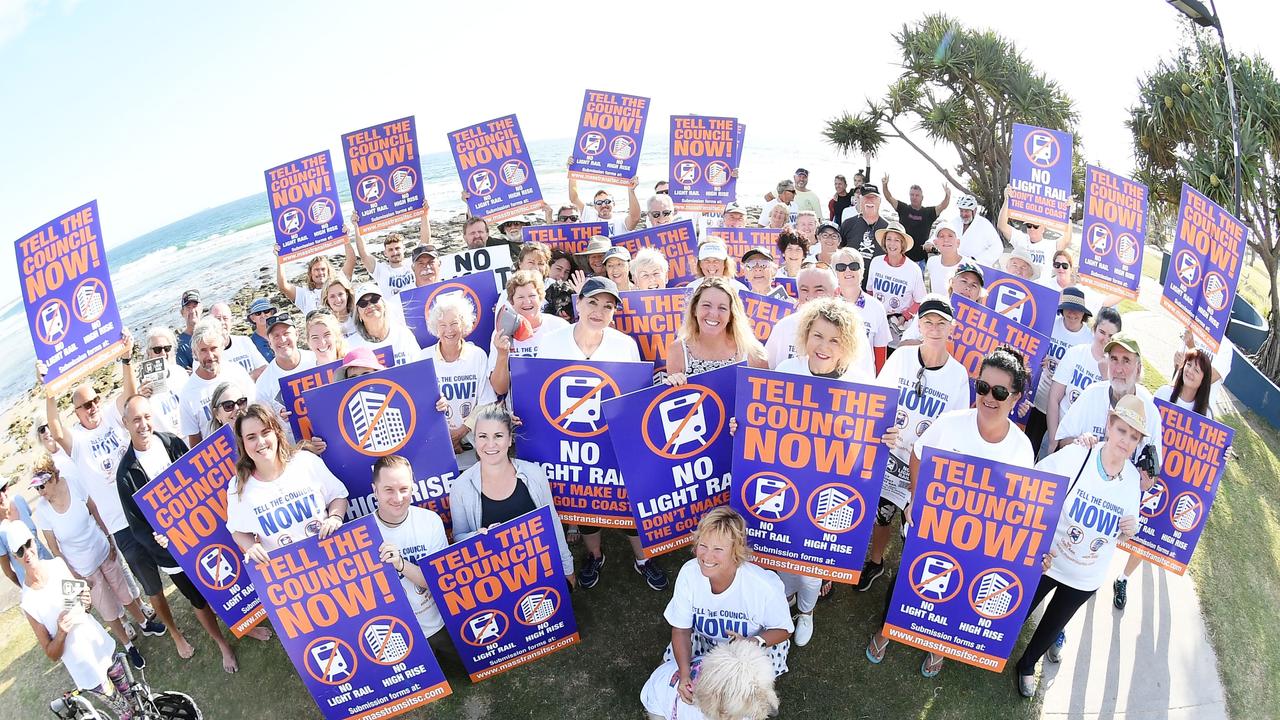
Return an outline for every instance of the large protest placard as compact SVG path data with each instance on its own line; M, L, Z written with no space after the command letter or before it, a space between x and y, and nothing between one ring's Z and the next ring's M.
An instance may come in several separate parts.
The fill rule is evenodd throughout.
M346 243L342 212L329 151L325 150L266 170L264 174L275 238L278 263L303 259Z
M534 241L542 242L553 250L559 249L571 254L584 251L592 237L599 236L608 237L610 232L609 224L603 221L527 226L522 229L522 241L526 243Z
M1169 268L1164 280L1164 289L1160 304L1177 319L1188 325L1194 334L1215 353L1226 331L1242 266L1248 231L1243 223L1204 195L1184 183Z
M755 248L767 248L772 257L777 254L777 240L782 231L778 229L766 228L732 228L716 227L706 229L707 238L717 238L725 244L728 254L738 265L738 277L745 276L745 268L741 260L744 254L749 250Z
M883 633L887 638L993 672L1001 672L1018 638L1042 574L1041 557L1050 548L1069 483L1067 477L926 448L921 460L913 505L916 521L909 527Z
M569 173L571 178L603 183L626 185L637 173L650 100L644 97L587 89L585 93Z
M473 682L484 680L577 643L579 638L560 555L555 525L550 508L543 506L512 520L465 539L424 559L421 563L429 583L430 590L464 666Z
M612 245L626 247L633 257L642 247L652 247L662 252L668 262L668 287L676 287L686 284L695 278L694 266L696 262L697 234L692 220L684 220L676 222L637 230L612 237Z
M1080 282L1103 292L1137 300L1148 221L1148 189L1144 184L1089 164L1086 169L1086 183L1083 224L1084 233L1081 244L1079 266Z
M879 441L895 420L897 394L886 388L821 378L738 367L735 416L739 421L734 443L730 505L744 517L754 563L765 567L850 584L858 583L870 537L889 449Z
M669 289L621 291L621 302L614 315L613 327L633 338L637 343L642 360L653 362L656 371L665 370L667 346L676 338L684 319L688 297L684 289L670 288Z
M23 301L37 361L48 368L43 380L46 393L51 396L59 395L84 378L125 353L125 343L121 336L123 329L111 281L96 199L71 211L27 233L15 242L15 254Z
M985 304L1008 319L1048 336L1052 336L1061 292L1031 280L1027 280L995 268L983 266L986 293Z
M292 374L281 377L279 381L281 403L290 414L288 420L295 439L302 440L309 439L314 435L305 398L302 396L306 391L332 383L337 372L342 366L342 359L331 362ZM374 355L384 367L392 367L394 363L394 352L390 345L373 348Z
M462 183L471 215L484 218L492 223L536 210L543 200L530 157L516 115L512 114L451 132L448 136L459 178Z
M650 386L654 366L648 362L618 362L572 361L542 358L510 358L512 410L522 421L517 457L540 464L546 473L562 520L567 523L626 528L635 526L623 481L619 461L608 438L609 426L602 410L603 401Z
M1072 204L1073 137L1070 133L1014 123L1012 135L1010 185L1007 199L1009 218L1041 224L1060 233L1066 233L1069 229Z
M249 572L285 650L326 720L372 720L397 716L448 696L452 691L422 631L402 585L389 565L379 561L378 549L384 540L373 516L347 522L326 539L314 535L272 551L269 564L249 565Z
M385 229L422 216L425 198L420 159L417 146L415 118L410 116L345 134L341 137L352 200L356 212L359 232L364 233Z
M1234 429L1171 403L1156 398L1154 402L1161 415L1164 453L1161 472L1152 487L1143 494L1140 512L1142 516L1137 535L1118 546L1130 553L1180 575L1184 575L1197 545L1226 468L1226 453L1234 439Z
M955 313L955 325L949 343L949 353L963 365L973 381L978 377L983 358L999 345L1009 345L1023 354L1030 375L1020 400L1009 415L1015 422L1025 425L1033 407L1034 394L1050 344L1049 337L1003 316L995 310L972 302L958 295L952 295L952 302Z
M745 131L746 127L744 123L738 122L736 126L734 154L730 164L732 168L737 169L740 167L745 139Z
M267 615L248 575L243 572L242 554L226 526L227 486L236 473L237 452L232 427L224 426L194 447L133 495L136 504L156 532L167 537L169 551L217 615L237 637L243 637Z
M735 409L734 397L737 381L737 366L731 366L689 376L687 384L676 386L658 385L606 401L603 406L616 456L627 458L627 470L623 477L645 557L654 557L688 545L701 517L712 508L728 504L733 441L728 431L728 421Z
M322 385L302 393L313 434L325 439L327 446L321 457L329 469L349 489L347 519L362 517L375 511L375 503L371 486L373 465L380 457L395 454L410 460L414 473L413 503L438 513L448 528L450 524L448 493L458 469L444 413L436 409L437 399L441 397L432 360L420 360L367 375Z
M670 195L677 209L700 212L721 212L727 203L736 198L736 162L740 161L736 140L738 124L734 118L687 115L673 115L670 119L669 161L670 165L669 186Z
M761 343L765 343L771 335L773 328L781 318L794 312L796 307L794 303L784 299L763 295L749 291L740 291L739 296L744 305L745 313L755 336Z
M497 274L492 271L483 271L424 286L403 290L399 296L406 324L413 333L420 346L424 348L437 344L438 339L429 329L429 313L437 298L449 294L461 294L475 311L475 325L465 338L479 347L486 349L490 347L494 326L494 309L498 302L500 292L497 285Z
M510 247L505 244L483 247L466 249L440 256L440 280L447 280L489 271L493 271L495 284L500 294L514 272Z

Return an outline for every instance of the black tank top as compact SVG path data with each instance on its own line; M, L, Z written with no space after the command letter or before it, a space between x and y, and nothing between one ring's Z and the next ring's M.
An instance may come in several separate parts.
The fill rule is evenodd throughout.
M514 489L507 498L499 500L493 499L481 492L481 527L486 527L511 520L535 509L536 507L523 478L517 477Z

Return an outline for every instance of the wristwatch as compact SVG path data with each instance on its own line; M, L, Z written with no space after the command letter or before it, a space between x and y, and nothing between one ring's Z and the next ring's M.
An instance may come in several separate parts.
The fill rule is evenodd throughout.
M752 638L758 643L759 647L763 648L767 648L767 641L760 635L753 635Z

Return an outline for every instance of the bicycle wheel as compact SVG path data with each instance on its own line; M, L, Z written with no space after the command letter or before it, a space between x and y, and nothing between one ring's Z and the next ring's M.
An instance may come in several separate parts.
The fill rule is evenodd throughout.
M164 691L153 694L151 701L159 718L166 720L202 720L202 713L192 698L184 693L173 691Z

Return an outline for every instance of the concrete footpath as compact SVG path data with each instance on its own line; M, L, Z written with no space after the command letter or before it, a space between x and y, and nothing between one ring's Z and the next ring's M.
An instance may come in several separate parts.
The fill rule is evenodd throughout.
M1158 718L1212 720L1228 717L1216 656L1208 637L1196 588L1190 575L1180 577L1143 562L1129 580L1127 610L1115 610L1110 581L1076 614L1066 631L1067 641L1061 664L1042 663L1043 718L1057 720L1065 718ZM1143 277L1139 301L1148 311L1124 313L1124 330L1138 337L1145 358L1167 378L1171 377L1174 353L1180 345L1183 326L1159 308L1160 285ZM1230 395L1222 388L1215 411L1223 413L1233 410ZM1119 577L1129 554L1120 552L1113 561L1112 578Z

